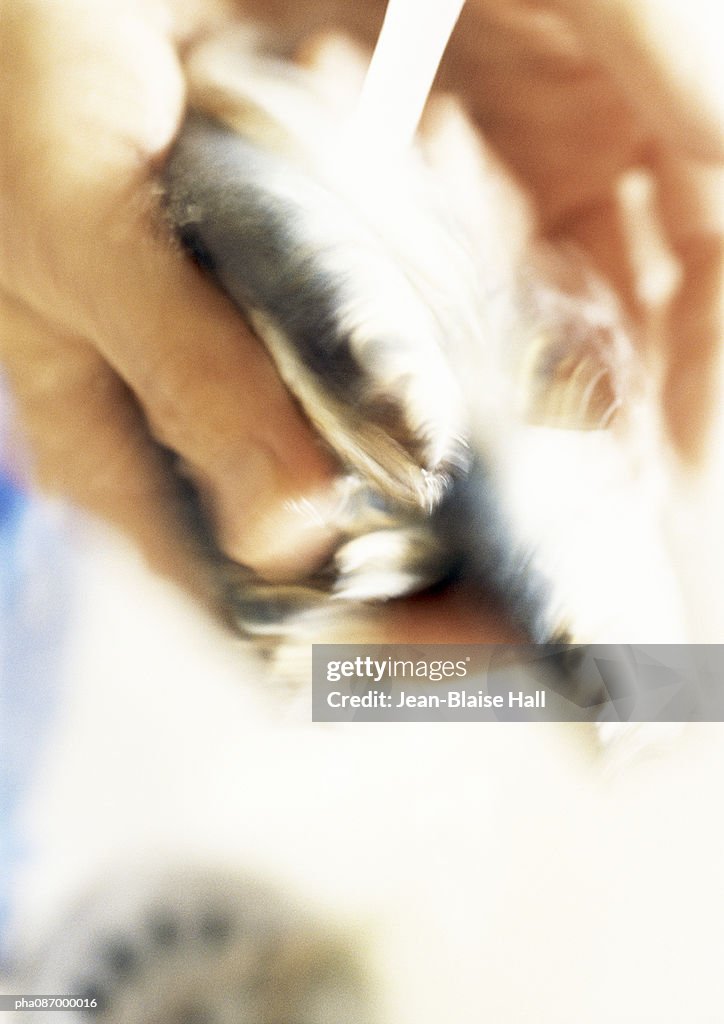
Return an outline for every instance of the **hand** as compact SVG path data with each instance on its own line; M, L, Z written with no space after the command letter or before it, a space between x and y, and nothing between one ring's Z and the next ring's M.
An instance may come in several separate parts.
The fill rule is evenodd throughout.
M46 488L60 492L129 532L154 566L202 593L209 589L202 562L185 529L176 480L158 440L179 454L188 473L203 490L223 548L232 557L273 574L285 571L291 555L302 564L329 541L324 530L284 510L288 501L324 486L332 470L309 428L279 382L268 357L227 301L170 242L159 211L156 171L178 127L184 108L184 84L177 53L185 38L217 13L216 5L124 0L19 0L4 9L3 90L0 99L4 164L0 194L3 250L0 265L0 358L14 394L36 476Z
M704 457L720 389L718 369L724 316L724 81L720 51L722 15L708 0L553 0L548 5L507 0L468 0L445 60L443 83L464 94L488 142L496 149L532 196L542 235L554 241L574 240L587 250L601 271L614 283L649 348L649 369L661 371L663 415L677 451L691 463ZM658 295L658 317L653 317L641 262L641 241L633 243L639 217L647 220L645 242L656 234L679 277L671 295ZM642 168L651 194L649 209L635 211L621 200L620 188L627 171Z

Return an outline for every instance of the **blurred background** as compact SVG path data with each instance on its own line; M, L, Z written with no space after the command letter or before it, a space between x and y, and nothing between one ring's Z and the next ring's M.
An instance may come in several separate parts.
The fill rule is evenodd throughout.
M721 723L622 735L605 752L588 726L412 724L328 726L310 723L306 695L281 701L259 665L167 585L150 576L131 551L101 528L76 518L64 523L43 563L58 586L60 559L72 562L72 582L62 603L67 629L40 671L12 677L25 688L23 720L8 718L8 661L4 666L3 787L14 777L7 740L20 737L35 754L3 815L4 991L47 991L46 982L99 988L116 1001L110 1021L285 1020L284 1015L218 1008L193 1019L172 1009L189 980L196 999L213 1006L223 985L207 967L210 953L190 940L172 955L148 938L148 905L162 909L185 935L194 935L222 890L231 946L250 943L248 887L269 886L282 910L283 927L307 944L331 928L361 972L367 994L358 1002L329 1002L310 1019L433 1022L442 1019L556 1022L713 1022L720 1018L724 940L724 826L719 809L724 760ZM111 955L119 942L137 952L135 974ZM237 986L248 968L238 966L231 974Z

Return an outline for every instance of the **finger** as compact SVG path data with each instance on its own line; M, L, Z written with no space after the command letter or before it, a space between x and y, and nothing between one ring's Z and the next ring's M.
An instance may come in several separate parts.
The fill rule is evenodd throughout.
M721 360L724 343L724 170L706 166L664 149L651 161L657 184L659 216L669 245L680 266L680 278L668 312L664 342L665 363L663 396L664 412L669 432L680 454L689 462L698 462L706 457L708 447L717 441L709 431L722 394Z
M617 195L613 193L583 209L575 209L548 227L544 246L532 241L533 216L511 176L469 121L458 103L438 94L430 100L423 125L425 152L438 178L446 187L450 201L464 218L464 222L479 245L488 280L497 275L511 293L522 260L527 267L535 264L537 279L570 296L578 293L582 250L588 255L587 267L595 270L612 284L630 319L640 320L642 314L637 269L630 257L630 241L622 219L622 209ZM601 309L605 321L609 313ZM581 325L586 314L581 310Z
M130 392L90 346L64 335L18 304L4 298L0 306L0 349L8 382L13 393L24 444L30 447L31 473L43 490L66 497L115 526L134 541L153 569L175 580L207 604L215 602L215 589L209 566L186 527L186 513L177 484L162 453L149 436L142 415Z
M722 6L714 0L556 0L555 7L566 15L592 53L616 80L624 95L650 133L670 145L686 149L690 155L707 160L724 160L724 66L721 59Z
M173 249L162 227L155 234L146 220L131 213L124 219L129 229L117 240L104 264L94 276L96 314L88 325L101 351L138 396L155 436L179 454L208 499L221 546L231 557L269 575L282 576L311 567L325 555L334 537L322 513L309 515L300 510L320 505L315 498L333 478L334 466L282 384L266 352L228 300L202 274L183 253Z
M334 537L323 512L324 498L317 500L335 469L280 381L266 353L236 310L173 245L164 226L151 227L152 215L138 210L134 199L115 203L111 227L97 228L67 253L68 261L55 275L68 278L60 290L75 295L70 309L66 300L48 304L48 311L63 311L65 330L90 339L138 399L155 438L179 454L191 476L204 493L220 547L232 558L272 577L300 574L323 559Z
M229 556L274 577L303 572L325 554L332 535L313 497L330 480L333 467L280 382L267 355L236 312L180 253L171 253L163 243L159 249L140 232L135 267L128 253L112 260L120 269L115 285L121 298L114 302L112 282L100 281L98 290L111 296L102 309L103 322L95 322L93 334L98 345L141 401L155 437L181 455L188 471L207 498L219 543Z
M441 71L440 82L463 95L486 138L532 194L544 229L566 216L570 210L589 208L611 192L612 182L638 156L643 135L631 108L589 49L582 44L565 16L530 4L495 3L491 0L468 0Z
M221 546L233 558L272 575L302 571L323 558L331 540L323 515L298 512L329 479L333 468L274 371L270 361L237 312L173 245L160 215L160 193L153 185L154 171L173 138L183 107L183 80L169 40L133 6L92 5L80 0L42 16L39 5L27 2L20 5L30 20L28 40L22 33L22 17L11 25L18 49L8 69L13 95L34 96L41 109L27 114L9 107L11 193L2 276L11 290L52 323L92 341L135 394L157 437L180 454L196 481L205 488Z

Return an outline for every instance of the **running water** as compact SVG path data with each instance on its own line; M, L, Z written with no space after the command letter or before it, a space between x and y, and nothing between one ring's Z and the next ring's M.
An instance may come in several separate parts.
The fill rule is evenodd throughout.
M389 0L382 29L366 77L352 126L352 135L359 143L371 140L389 153L402 151L412 141L440 62L465 0L428 0L423 5L417 0Z

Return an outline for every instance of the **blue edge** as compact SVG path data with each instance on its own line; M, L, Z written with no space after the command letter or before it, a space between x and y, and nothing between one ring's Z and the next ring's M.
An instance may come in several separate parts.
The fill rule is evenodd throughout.
M6 466L0 448L0 972L12 968L12 950L9 946L18 871L30 852L22 827L23 800L27 795L59 695L61 680L61 653L68 620L70 581L69 538L64 528L68 520L22 489Z

